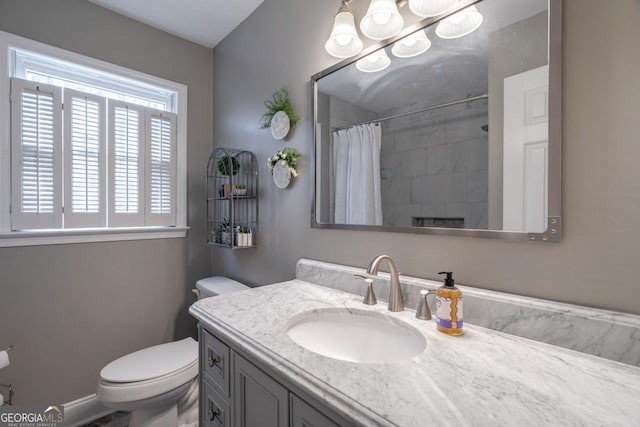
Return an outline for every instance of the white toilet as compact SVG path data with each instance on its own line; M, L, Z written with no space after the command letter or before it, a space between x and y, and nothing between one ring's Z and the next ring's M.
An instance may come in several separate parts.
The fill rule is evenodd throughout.
M182 340L150 347L121 357L110 363L101 370L97 391L97 398L104 405L115 410L132 412L128 426L170 427L198 425L198 343L190 337ZM249 289L245 285L225 277L215 276L199 280L196 285L199 299Z

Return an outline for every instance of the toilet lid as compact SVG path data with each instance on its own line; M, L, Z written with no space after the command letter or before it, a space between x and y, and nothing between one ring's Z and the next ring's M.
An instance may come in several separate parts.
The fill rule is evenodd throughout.
M149 380L168 375L197 362L198 356L198 343L190 337L180 341L172 342L151 347L126 355L110 363L102 369L100 376L104 381L127 383Z

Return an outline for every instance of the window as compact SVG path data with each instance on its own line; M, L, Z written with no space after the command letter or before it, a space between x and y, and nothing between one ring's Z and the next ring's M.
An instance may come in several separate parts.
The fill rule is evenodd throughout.
M10 61L5 68L0 58L0 78L8 81L9 93L0 92L0 121L12 130L0 134L0 246L41 243L56 243L162 237L183 237L186 231L186 86L167 81L0 32L0 46Z

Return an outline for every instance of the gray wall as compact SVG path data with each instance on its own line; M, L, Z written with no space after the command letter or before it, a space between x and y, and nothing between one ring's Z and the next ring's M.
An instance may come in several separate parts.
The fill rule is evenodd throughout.
M437 279L437 271L452 270L461 284L640 314L640 261L640 229L636 220L640 215L639 169L640 102L640 50L631 47L640 45L640 3L636 0L605 2L598 0L564 0L563 189L564 238L561 244L520 243L457 237L310 229L309 216L312 181L308 155L312 152L310 75L338 62L323 51L339 2L267 0L214 50L214 145L246 148L257 152L260 165L260 226L257 249L248 251L213 250L213 271L253 284L264 284L293 278L296 259L306 257L364 267L375 254L388 253L397 259L400 269L408 275ZM285 143L272 140L268 130L258 130L258 120L264 112L263 102L282 85L287 85L302 119ZM286 144L304 153L300 176L287 191L275 189L266 166L267 157Z
M0 29L59 47L188 85L188 199L188 224L192 227L186 239L170 239L124 242L61 245L0 249L0 347L15 343L11 367L0 371L0 383L14 383L17 404L40 404L63 403L95 392L99 369L115 358L140 348L195 334L195 324L186 311L193 298L189 291L197 279L208 275L210 268L209 251L205 244L204 217L204 169L212 138L212 51L115 14L83 0L0 0Z

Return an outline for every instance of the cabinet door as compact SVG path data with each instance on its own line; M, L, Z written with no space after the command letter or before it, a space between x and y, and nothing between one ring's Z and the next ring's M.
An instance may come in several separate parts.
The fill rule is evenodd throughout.
M288 427L289 406L288 391L281 385L239 355L234 353L234 405L235 425L239 427Z
M295 394L290 394L291 416L291 427L340 427L327 417L307 403L299 398Z

